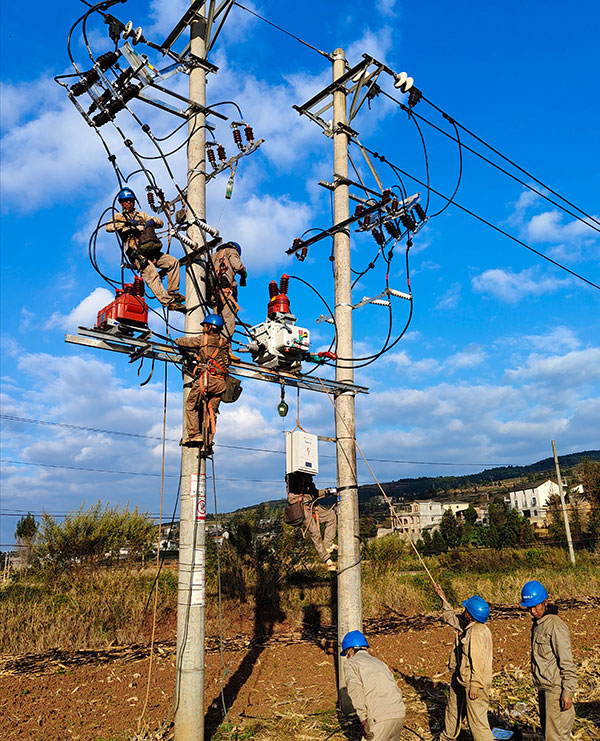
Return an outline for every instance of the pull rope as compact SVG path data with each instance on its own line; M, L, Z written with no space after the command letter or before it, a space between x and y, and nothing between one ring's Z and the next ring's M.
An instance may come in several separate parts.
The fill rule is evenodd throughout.
M361 448L357 441L355 436L351 436L355 446L358 451L390 509L396 518L400 518L395 508L392 501L385 491L363 453ZM414 543L409 536L409 541L420 562L434 586L438 585L437 584ZM346 428L347 433L351 432L345 420L339 413L335 405L335 402L330 393L323 383L323 381L319 378L322 387L328 397L334 408L336 416L340 419Z
M161 568L160 557L161 536L164 493L165 469L166 447L166 430L167 400L168 396L167 387L168 363L165 361L164 377L162 440L161 473L160 502L158 536L156 560L156 577L154 587L154 592L152 626L149 663L145 697L141 713L138 719L138 731L141 731L141 724L148 706L153 664L158 602L158 576Z

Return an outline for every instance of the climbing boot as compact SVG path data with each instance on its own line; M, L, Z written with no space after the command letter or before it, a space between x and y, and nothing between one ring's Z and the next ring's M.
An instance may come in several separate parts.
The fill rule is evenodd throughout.
M187 312L187 310L184 304L175 301L171 301L167 306L167 309L171 311L175 311L184 314L188 313Z
M196 435L190 436L182 439L179 445L186 447L204 447L204 440L201 434Z
M178 303L184 303L185 301L185 297L178 291L169 291L168 295L174 301Z
M241 358L230 350L229 355L230 361L233 362L240 362L241 360Z

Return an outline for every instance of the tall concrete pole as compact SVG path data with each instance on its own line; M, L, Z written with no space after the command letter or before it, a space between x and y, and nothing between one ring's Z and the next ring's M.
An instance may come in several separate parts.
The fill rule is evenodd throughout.
M354 394L348 391L337 395L336 400L337 479L340 500L338 514L338 644L340 649L343 636L350 630L362 630L362 610L357 477L355 441L355 403ZM337 353L342 360L338 360L336 367L336 381L353 383L354 377L351 361L353 355L350 244L349 232L337 232L334 237L335 277L335 316L337 335ZM334 192L334 224L349 218L349 197L347 185L337 181L336 175L348 177L348 137L343 128L346 124L346 93L343 87L333 93ZM333 82L345 73L345 55L343 49L335 49L333 56ZM340 705L344 711L346 694L340 690L344 688L343 672L339 671Z
M179 564L177 628L175 741L204 741L205 594L205 562L206 460L196 447L182 447ZM187 149L188 163L188 190L189 218L206 219L205 144L205 115L198 112L190 118L188 132L190 136ZM205 261L199 261L186 268L186 306L185 327L186 335L199 333L204 315L201 307L204 297ZM206 19L198 14L191 24L191 56L204 60L206 53L204 35L206 27ZM206 71L197 65L189 74L189 98L203 105L206 101ZM188 236L200 245L204 239L199 227L192 226ZM184 401L189 391L192 379L187 375L184 380Z
M563 485L560 470L554 439L552 441L552 447L559 490L562 511L569 554L571 563L575 565L575 558L567 512L565 502Z

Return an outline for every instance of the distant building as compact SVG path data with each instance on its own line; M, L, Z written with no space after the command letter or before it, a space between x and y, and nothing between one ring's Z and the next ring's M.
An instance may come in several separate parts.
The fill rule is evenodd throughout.
M469 502L442 502L430 500L416 500L402 510L397 511L397 516L393 518L393 528L412 540L418 540L426 530L432 531L440 526L444 510L450 509L454 515L469 508Z
M531 484L526 488L517 489L509 492L504 496L504 500L509 510L516 510L524 517L531 520L532 524L538 521L543 521L546 515L546 511L550 498L555 495L559 496L559 488L557 484L550 479L545 479Z

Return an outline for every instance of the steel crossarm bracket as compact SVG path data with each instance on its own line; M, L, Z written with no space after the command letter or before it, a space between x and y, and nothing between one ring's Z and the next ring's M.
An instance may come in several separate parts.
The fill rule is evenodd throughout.
M131 360L145 358L181 364L183 358L180 349L167 343L153 342L144 337L129 336L108 331L78 327L78 335L68 334L64 337L66 342L93 348L107 350L129 355ZM368 388L356 385L299 373L294 373L263 367L252 363L236 362L231 365L229 370L232 375L303 389L336 395L340 393L368 393Z
M302 241L287 249L285 254L292 255L306 247L308 247L326 237L331 236L338 232L342 231L352 224L368 215L372 214L381 209L386 202L391 199L387 198L381 200L374 205L364 209L359 215L354 215L334 225L305 241Z
M329 121L322 118L323 114L334 105L331 97L334 92L341 90L348 95L352 95L349 107L347 123L344 127L345 133L351 137L357 135L355 131L348 126L356 115L374 88L377 79L382 71L390 71L387 67L368 55L364 54L363 60L349 70L340 78L323 89L303 105L292 107L301 115L305 115L322 128L327 136L333 135ZM352 83L346 88L348 82ZM368 68L374 65L374 69ZM368 88L363 92L364 87Z
M162 44L161 47L166 50L170 48L178 39L186 28L205 4L205 0L195 0L185 12L180 20L176 24Z
M340 393L368 393L368 387L359 386L355 384L339 382L334 380L317 377L300 373L292 373L264 367L255 364L240 362L235 362L230 367L230 371L233 375L255 379L292 387L325 393L329 392L335 396Z
M244 147L243 151L241 151L236 155L231 157L225 162L221 164L214 170L205 174L205 180L208 182L222 171L232 167L233 164L241 158L254 152L266 140L260 139Z

